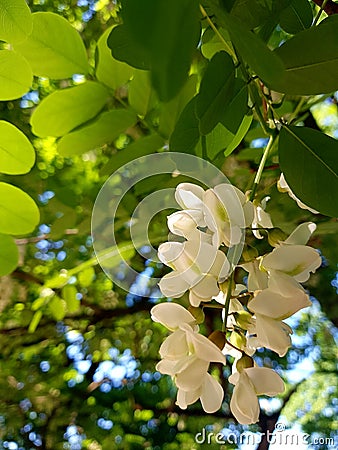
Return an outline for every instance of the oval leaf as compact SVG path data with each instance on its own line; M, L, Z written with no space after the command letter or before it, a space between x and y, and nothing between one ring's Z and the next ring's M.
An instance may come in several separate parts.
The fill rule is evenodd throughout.
M78 126L96 116L100 110L104 107L108 97L108 93L105 87L99 83L89 81L80 85L62 90L56 91L44 99L36 108L31 117L32 132L39 137L55 136L56 137L63 136Z
M21 55L14 51L6 50L0 50L0 101L6 101L19 98L29 90L32 84L33 78L32 70L26 60Z
M31 197L20 189L6 183L0 182L0 233L15 235L27 234L33 231L39 222L40 216L38 207Z
M298 34L286 42L273 52L280 57L284 64L286 70L280 80L275 80L271 87L277 91L294 95L313 95L333 92L338 89L338 79L337 75L338 71L338 17L333 16L321 22L319 26L313 27Z
M25 0L0 0L0 21L1 25L0 30L0 40L2 40L14 44L25 40L32 30L33 25L31 12Z
M101 114L97 120L61 138L58 144L58 152L64 156L79 154L92 150L112 141L128 128L134 125L137 119L134 113L126 110L113 110Z
M97 79L109 87L116 89L123 85L127 83L132 76L134 72L134 68L125 63L124 63L113 58L111 51L107 44L107 39L113 27L108 28L99 39L97 43L98 56L98 60L96 66L96 75Z
M14 240L11 236L0 234L0 276L3 276L9 274L14 271L18 264L19 256L18 248Z
M279 156L281 169L289 186L294 193L302 202L323 214L334 217L338 216L338 207L335 197L338 191L338 141L320 132L309 128L301 127L283 127L280 134L279 143Z
M231 58L227 53L222 51L214 55L208 65L202 80L199 93L196 102L196 114L200 122L199 126L202 134L208 134L223 117L224 109L231 100L233 93L235 81L235 67Z
M194 154L194 150L199 141L200 137L199 123L198 119L196 115L196 96L185 106L177 122L174 130L170 138L169 146L171 151Z
M28 60L33 70L34 75L42 77L47 77L55 79L69 78L74 74L86 74L89 68L85 46L79 34L66 19L56 14L48 12L38 12L33 14L33 30L30 36L25 41L18 45L16 45L16 49Z
M0 172L7 174L24 174L30 171L35 161L35 152L33 147L29 140L18 128L6 121L0 121Z
M282 11L280 18L280 26L287 32L291 34L295 34L308 28L311 26L313 18L312 8L308 0L292 0L290 4L287 8Z

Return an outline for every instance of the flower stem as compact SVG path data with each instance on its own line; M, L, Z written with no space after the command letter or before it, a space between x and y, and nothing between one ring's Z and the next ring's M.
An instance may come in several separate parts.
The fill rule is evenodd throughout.
M256 191L262 175L264 167L270 151L275 141L276 135L274 134L275 135L270 135L268 143L265 149L260 162L255 178L253 184L250 196L250 202L254 199Z
M229 313L229 309L232 291L233 284L234 278L234 273L233 271L230 277L229 277L227 286L225 303L224 308L224 315L222 327L222 331L225 332L226 332L227 320Z

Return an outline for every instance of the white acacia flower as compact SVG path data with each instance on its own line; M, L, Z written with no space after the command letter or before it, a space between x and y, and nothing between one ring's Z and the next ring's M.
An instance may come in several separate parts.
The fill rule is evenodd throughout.
M240 265L244 270L248 272L248 282L247 280L248 289L251 293L257 290L262 290L268 288L268 273L260 268L261 257L255 259L251 261Z
M224 281L228 275L230 270L230 265L224 253L207 243L200 240L188 241L182 243L176 242L168 242L160 245L158 251L159 259L165 264L172 268L174 271L166 275L160 281L159 286L163 294L167 297L171 297L176 298L182 296L188 289L190 290L189 297L190 303L194 306L199 306L200 302L210 301L212 297L217 295L219 292L218 282Z
M277 183L278 190L281 192L287 192L290 197L294 200L301 209L306 209L314 214L319 214L319 212L314 209L311 208L304 204L292 191L286 181L283 173L281 173L280 178Z
M243 234L243 230L252 223L254 216L254 211L253 204L247 200L243 192L230 184L223 183L216 186L212 189L208 189L203 195L205 223L214 234L212 244L218 247L223 243L229 247L237 244L241 241Z
M163 343L160 349L160 354L163 359L157 364L156 369L161 373L173 376L178 389L178 393L177 404L184 409L190 404L201 398L202 405L206 412L214 412L220 408L223 398L223 390L219 384L208 372L210 361L219 362L225 365L225 357L217 346L206 337L198 333L198 327L193 316L184 308L180 305L172 303L162 303L152 308L151 312L153 320L159 322L173 332Z
M265 395L272 396L284 392L284 385L283 381L276 372L271 369L262 367L251 367L243 369L241 372L234 372L229 378L229 382L235 385L230 404L230 408L233 414L240 424L248 424L257 423L259 416L259 403L257 397L259 395Z
M198 228L201 222L201 212L197 210L188 210L178 211L172 214L167 217L167 222L169 230L174 234L185 238L188 240L202 240L211 243L211 235L206 232L201 232Z
M256 228L264 228L266 229L273 228L273 226L270 215L265 210L267 202L270 198L271 197L265 197L261 202L261 204L257 205L254 204L254 216L252 224L252 231L255 237L259 239L263 239L264 236L262 236L259 229Z

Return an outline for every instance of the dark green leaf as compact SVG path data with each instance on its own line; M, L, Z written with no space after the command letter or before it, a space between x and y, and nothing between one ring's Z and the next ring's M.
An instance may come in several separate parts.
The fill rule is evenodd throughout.
M231 57L225 52L218 52L211 60L208 65L202 80L199 93L196 100L196 114L199 120L199 125L201 134L208 134L222 119L225 109L231 100L234 92L235 76L235 67Z
M134 41L130 34L129 28L125 25L119 25L112 30L109 35L107 40L107 44L111 51L113 57L117 60L122 61L138 69L150 69L150 63L148 54L145 49L141 47L138 43Z
M153 85L162 101L168 101L178 93L187 79L193 53L198 43L200 35L199 14L198 2L194 0L159 0L155 2L151 0L126 0L123 4L123 13L124 23L133 39L133 43L143 48L149 58Z
M283 127L280 134L279 145L279 156L281 169L290 188L299 199L308 206L326 215L335 217L338 216L338 206L336 199L338 192L338 142L334 139L318 131L309 128L301 127Z
M270 86L277 80L279 80L284 70L284 67L282 62L278 55L272 52L258 36L251 32L239 21L234 17L225 14L224 19L226 24L231 38L234 45L240 55L248 64L252 69L266 84Z
M275 80L271 87L275 90L294 95L311 95L334 92L338 87L338 17L334 16L324 20L318 27L313 27L298 34L274 51L274 54L280 57L283 62L286 69L283 75L279 80Z
M292 0L290 4L287 8L282 11L280 18L280 26L287 32L291 34L295 34L308 28L311 26L313 18L312 8L308 0Z
M199 122L195 111L196 97L194 97L186 106L182 112L177 122L174 130L170 138L169 146L171 151L186 153L194 153L194 149L198 142L200 137L199 126Z
M230 14L245 23L249 29L255 28L266 21L269 17L271 13L272 9L273 0L236 0L231 10Z
M232 97L229 103L225 108L221 122L227 129L234 133L236 133L244 117L248 111L248 91L247 84L241 79L236 78Z

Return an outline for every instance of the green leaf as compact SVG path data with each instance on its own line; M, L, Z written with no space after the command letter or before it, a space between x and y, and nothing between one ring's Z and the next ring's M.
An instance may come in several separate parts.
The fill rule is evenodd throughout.
M269 17L272 11L272 0L236 0L232 6L230 14L246 24L249 29L255 28L266 21Z
M338 16L333 16L321 22L318 27L314 27L297 34L273 52L283 61L286 70L280 80L275 80L271 87L277 91L294 95L313 95L332 92L338 89L338 79L337 75L338 71Z
M245 115L243 119L241 124L236 133L233 137L231 141L228 145L225 152L224 153L225 156L229 156L238 146L246 135L249 129L253 119L253 115Z
M24 174L30 171L34 164L35 160L35 152L33 147L29 140L18 128L6 121L0 121L0 172L13 175L16 174Z
M280 18L280 26L287 32L291 34L295 34L308 28L311 26L313 18L312 8L308 0L292 0L290 4L287 8L282 11Z
M202 79L199 93L196 102L196 114L199 120L201 134L208 134L221 120L224 113L224 109L228 105L233 94L235 79L235 67L231 57L225 52L219 52L213 57L209 63Z
M135 114L127 110L119 109L121 110L113 110L103 113L94 121L88 125L86 125L62 137L58 143L57 149L60 154L64 156L79 154L93 150L116 139L124 131L135 124L137 120Z
M11 50L0 50L0 101L7 101L19 98L29 90L32 84L33 78L32 70L31 69L25 58L16 52Z
M233 141L234 134L227 129L220 123L206 136L206 144L207 154L208 158L212 161L218 156L220 152L224 151L227 146ZM195 150L195 153L200 156L203 156L201 138Z
M53 136L58 137L66 134L78 126L96 116L100 110L104 107L108 97L108 93L106 89L102 84L96 82L88 81L83 84L54 92L41 101L31 116L31 124L33 133L37 136L42 137Z
M161 101L167 102L174 97L182 87L187 79L193 54L198 44L200 35L199 12L199 4L194 0L156 0L145 0L141 2L137 0L128 0L123 3L122 13L125 25L129 31L134 43L144 49L149 58L153 85L157 92Z
M74 285L67 285L62 288L61 292L62 298L65 302L67 311L71 313L77 312L80 306L80 302L77 298L76 296L77 294L77 290Z
M245 60L252 69L268 86L272 85L275 81L280 79L281 75L284 71L284 67L282 62L278 55L270 50L265 44L257 35L250 31L239 21L234 17L225 14L223 17L233 43L240 56Z
M51 299L48 304L48 308L52 316L56 321L60 321L61 320L65 317L66 313L67 306L65 301L58 297L58 296L54 295Z
M132 76L134 72L134 68L125 63L119 61L112 57L111 51L107 44L107 40L113 27L109 27L102 35L97 42L97 52L98 50L96 69L96 78L107 86L113 89L116 89L126 84Z
M11 236L0 234L0 276L3 276L9 274L15 270L18 264L19 258L19 254L17 246L14 240Z
M111 51L112 56L117 60L122 61L126 63L135 68L139 69L146 70L150 68L150 63L148 54L144 48L140 46L138 42L134 41L131 35L129 28L125 25L120 25L114 28L113 28L109 35L107 40L107 44Z
M338 205L335 199L338 189L338 141L319 131L303 127L283 127L280 134L279 143L279 157L281 169L289 186L293 192L302 202L323 214L334 217L338 217Z
M92 266L80 272L77 277L79 282L80 286L85 288L89 287L92 283L95 277L95 272Z
M211 39L210 39L205 42L203 40L203 43L201 47L201 51L204 57L208 59L210 59L217 53L225 50L224 45L224 43L220 40L219 36L216 35L212 29L212 35ZM228 32L224 29L219 27L218 31L222 36L225 41L231 46L231 41ZM207 32L203 33L203 37L205 36Z
M102 175L106 175L111 174L124 165L129 162L137 158L156 152L164 146L165 142L163 138L156 134L151 135L143 137L135 141L122 150L115 154L111 156L111 158L100 173Z
M194 154L194 150L200 138L199 123L195 110L196 110L196 97L194 97L186 106L182 112L177 122L174 130L170 138L169 145L171 151L186 153L190 153Z
M160 134L164 136L170 136L174 128L178 118L182 111L186 105L196 93L197 75L191 75L183 87L176 97L169 101L160 105L159 130Z
M58 79L68 78L75 74L84 74L88 73L89 68L85 46L79 34L66 19L59 15L49 12L37 12L32 15L33 19L33 30L29 37L23 42L14 47L28 60L33 70L33 74L37 76Z
M6 183L0 182L0 233L15 235L27 234L33 231L39 222L40 217L37 205L31 197L20 189Z
M223 112L223 116L221 122L224 126L232 132L236 133L244 117L248 111L248 91L247 84L241 79L236 78L233 93L228 103L225 107Z
M150 75L148 71L141 71L137 70L129 84L128 95L129 104L136 113L143 117L153 108L156 101L156 96L153 90L150 79Z
M25 40L32 30L33 25L31 12L25 0L0 0L0 21L1 25L0 30L0 39L9 43L14 44Z

